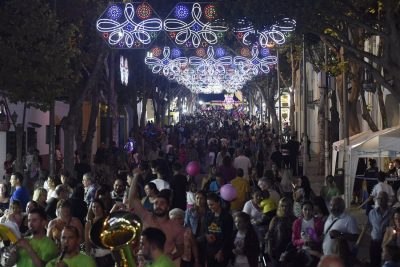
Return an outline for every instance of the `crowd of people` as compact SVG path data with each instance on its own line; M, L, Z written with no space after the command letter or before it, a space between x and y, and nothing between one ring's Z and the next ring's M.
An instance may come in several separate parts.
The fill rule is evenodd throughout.
M304 146L294 138L280 139L275 130L268 125L237 112L213 109L182 117L180 124L164 127L164 137L158 142L145 142L144 153L120 149L114 144L109 150L103 143L96 153L93 165L88 164L88 157L82 154L73 174L64 169L60 155L59 175L49 177L44 181L25 181L33 176L29 173L17 173L7 164L9 177L0 186L0 207L2 214L0 220L20 236L14 248L7 241L3 241L2 255L9 255L6 259L8 266L86 266L113 266L115 259L111 250L94 242L91 233L92 226L112 213L119 211L131 212L139 217L143 226L139 243L130 244L138 266L205 266L209 267L220 266L305 266L358 266L385 267L398 266L400 239L400 208L396 207L393 189L390 193L383 177L371 195L375 205L368 214L368 225L360 231L357 220L345 211L345 204L332 176L328 176L321 192L313 192L308 177L299 175L300 152ZM357 257L357 250L364 234L370 230L370 262L360 262ZM223 188L227 184L231 185L236 195L234 199L229 201L224 197ZM197 173L187 172L185 167L194 161L201 167Z

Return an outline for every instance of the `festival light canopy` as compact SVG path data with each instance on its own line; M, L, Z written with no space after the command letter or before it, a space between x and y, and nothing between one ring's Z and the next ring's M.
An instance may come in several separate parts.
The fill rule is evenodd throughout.
M183 45L188 48L198 48L199 46L206 47L209 45L214 45L218 43L218 38L222 37L228 31L228 27L224 26L223 20L217 20L216 7L211 3L204 4L196 3L178 3L172 12L164 22L164 29L168 34L172 41L178 45Z
M98 20L96 24L97 30L101 33L104 40L113 48L117 48L121 49L126 48L147 48L156 38L159 33L162 29L162 21L156 14L150 5L146 2L139 3L133 2L135 3L116 3L110 4Z
M171 47L164 47L162 55L149 53L145 60L145 64L149 66L154 74L161 74L169 79L185 86L195 93L203 92L204 93L218 93L223 91L234 92L241 89L247 81L258 75L265 73L269 73L272 66L277 63L277 57L264 52L262 54L257 47L253 47L251 51L251 57L237 56L232 56L228 55L223 47L214 48L213 46L209 46L205 55L201 56L195 55L188 57L179 56L174 58L171 53ZM159 51L161 48L155 47L150 51Z
M169 79L185 86L196 93L218 93L223 91L232 92L239 90L250 80L259 75L269 73L278 61L274 53L273 48L285 43L291 32L295 30L296 22L287 18L281 19L271 26L267 26L261 29L256 29L251 22L245 19L238 20L235 27L229 29L222 18L218 17L217 11L214 3L178 3L164 20L160 19L151 6L146 1L142 2L129 2L113 3L109 5L97 21L96 26L98 31L111 48L122 49L149 49L161 31L167 34L174 48L164 44L164 47L153 46L146 55L145 62L154 74L163 75ZM229 31L233 32L239 42L244 45L236 55L229 55L228 49L220 44L220 40ZM121 59L121 82L127 85L129 72L126 60Z
M233 30L235 33L238 40L245 45L250 45L255 44L253 40L257 40L261 47L266 48L270 48L276 45L281 45L285 43L288 35L295 30L296 21L288 18L285 18L278 21L271 26L265 27L261 30L256 30L252 24L252 23L244 19L239 20L236 26Z

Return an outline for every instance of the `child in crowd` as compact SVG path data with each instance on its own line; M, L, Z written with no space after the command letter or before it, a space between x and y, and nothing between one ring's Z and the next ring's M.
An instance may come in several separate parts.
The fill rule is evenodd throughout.
M189 209L193 207L194 207L195 203L195 197L197 190L197 186L195 182L191 182L188 187L188 189L186 193L187 207L185 208Z

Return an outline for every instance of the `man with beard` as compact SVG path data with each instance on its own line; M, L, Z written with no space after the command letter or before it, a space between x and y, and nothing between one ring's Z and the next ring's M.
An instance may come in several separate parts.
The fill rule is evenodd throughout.
M151 267L173 267L175 266L169 257L164 254L164 247L166 239L165 235L160 229L149 227L144 230L141 235L140 244L141 255L143 256L146 261L152 261Z
M126 185L124 180L120 178L118 178L114 181L113 188L114 189L111 193L111 197L112 199L115 203L119 202L123 202L123 200L126 188Z
M349 242L355 242L358 237L358 232L359 232L356 220L350 215L345 212L345 204L344 200L340 197L333 197L330 202L330 214L326 221L324 226L324 230L323 251L323 255L330 255L334 254L333 251L334 243L334 239L343 239Z
M55 258L45 265L48 267L96 267L96 264L93 258L85 254L80 252L80 239L79 232L77 228L73 226L65 226L62 232L61 236L62 252L59 257Z
M146 210L143 206L141 202L137 197L137 192L138 188L137 184L138 180L138 175L135 175L132 181L131 189L129 193L128 207L134 211L142 220L144 229L151 227L157 228L163 231L166 236L165 248L165 253L173 260L180 258L183 252L183 239L184 227L175 221L169 219L170 202L169 195L162 192L158 194L154 203L154 207L153 212ZM116 204L115 209L121 208L121 205Z
M18 254L17 267L25 267L42 266L52 259L57 256L57 248L55 244L51 239L46 236L46 229L45 229L47 222L46 214L43 209L38 208L34 208L29 211L28 218L28 225L31 236L20 239L16 244L18 248Z

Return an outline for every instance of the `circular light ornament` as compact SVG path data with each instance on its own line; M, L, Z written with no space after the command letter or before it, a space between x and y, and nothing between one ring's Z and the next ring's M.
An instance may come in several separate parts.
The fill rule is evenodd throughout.
M161 48L157 47L154 47L151 51L153 56L155 57L159 57L160 56L162 52Z
M221 57L225 56L226 52L224 48L220 47L219 47L215 50L215 54L217 57Z
M206 54L206 52L204 48L200 48L196 49L196 55L200 57L204 57Z
M187 19L189 16L189 10L187 6L183 4L178 4L175 8L174 14L175 18L183 20Z
M142 3L137 7L136 12L138 17L143 20L150 18L152 15L152 10L150 6L146 3Z
M214 4L210 4L205 7L204 12L205 17L209 20L213 20L217 18L217 14L215 5Z
M260 50L260 54L262 57L266 57L270 55L270 52L268 48L263 48Z
M122 9L118 6L117 5L113 5L108 9L107 14L107 16L108 18L113 20L117 20L121 17L122 13Z
M245 47L243 47L240 52L240 54L244 57L249 57L251 56L249 48Z
M176 58L180 57L182 53L180 49L176 48L173 48L171 52L171 54L172 58Z
M193 31L198 32L201 30L201 26L197 23L196 24L195 22L191 28Z

